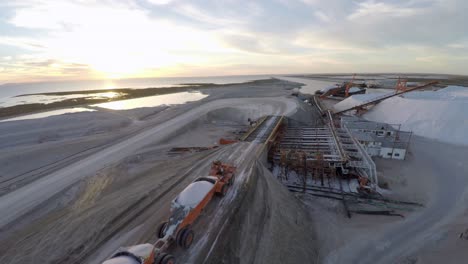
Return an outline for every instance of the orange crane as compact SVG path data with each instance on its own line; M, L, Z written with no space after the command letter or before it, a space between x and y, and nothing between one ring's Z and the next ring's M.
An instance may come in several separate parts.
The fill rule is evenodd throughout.
M328 89L327 91L320 95L320 98L323 99L327 97L328 96L334 95L338 93L343 90L343 87L338 85L336 87Z
M384 94L383 95L369 100L364 102L361 104L344 109L333 113L334 115L341 114L351 110L364 111L368 110L364 107L367 107L371 105L374 105L389 98L403 94L409 92L421 89L438 84L438 81L433 81L416 87L412 87L407 89L404 91L392 93Z
M407 79L403 79L399 77L397 83L395 87L396 93L401 92L403 92L407 90L408 89L407 84Z
M320 98L323 99L329 96L332 96L343 92L343 87L345 91L345 97L349 97L349 91L352 86L353 86L356 74L353 74L353 77L351 81L347 83L345 83L340 86L339 85L336 87L328 89L327 91L320 95Z
M351 81L346 85L345 92L345 97L349 97L349 91L352 86L353 86L353 82L355 79L356 74L353 74L353 77Z

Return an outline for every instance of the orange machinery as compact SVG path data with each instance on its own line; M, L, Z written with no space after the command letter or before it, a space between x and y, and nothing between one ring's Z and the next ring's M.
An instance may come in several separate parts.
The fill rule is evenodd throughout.
M407 90L408 89L407 84L407 80L405 79L403 79L399 77L395 87L396 93L401 92L403 92Z
M219 161L214 161L210 170L209 176L201 177L198 178L184 189L173 201L171 207L171 215L168 221L162 223L159 228L158 233L159 240L154 245L157 259L156 264L167 264L173 262L164 262L164 258L168 258L166 252L175 241L178 246L187 249L192 244L194 237L194 233L191 227L198 218L203 210L210 202L215 195L223 196L227 193L228 187L233 185L236 168L231 165L222 163Z
M351 81L346 83L341 86L338 86L334 88L332 88L320 95L320 98L324 99L325 98L329 96L335 95L343 92L343 87L344 89L344 95L345 97L349 97L349 92L351 88L354 84L356 74L353 74Z
M350 89L353 85L353 83L355 79L356 74L353 74L353 77L351 81L347 83L346 87L345 88L345 97L349 97L349 93Z
M359 193L368 194L372 192L372 190L370 186L369 187L370 183L369 179L361 176L358 176L359 187L357 189Z
M239 142L237 141L239 140L234 140L230 139L220 138L219 140L219 144L222 145L227 145L231 144Z
M156 264L160 263L169 264L175 264L175 260L174 257L168 254L164 254L163 257L159 256L160 260L156 260L154 246L146 243L147 244L142 244L136 245L129 247L121 248L111 257L107 260L102 263L105 264Z
M197 220L203 210L210 202L215 195L224 196L227 192L228 186L233 185L236 167L215 160L212 165L208 176L198 178L184 189L172 202L171 213L169 220L161 224L158 231L158 241L154 244L142 244L120 249L110 258L102 264L175 264L175 258L168 251L172 245L176 244L186 249L192 244L194 237L194 233L191 228L192 224Z

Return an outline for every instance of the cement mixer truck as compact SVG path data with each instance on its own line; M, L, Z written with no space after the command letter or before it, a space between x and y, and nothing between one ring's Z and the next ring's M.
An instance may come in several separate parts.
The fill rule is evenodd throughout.
M208 205L215 195L222 196L226 195L229 187L234 183L236 167L215 160L212 164L209 176L199 177L190 184L172 201L171 208L171 214L168 220L162 223L157 230L158 240L153 244L144 244L120 249L108 260L102 264L175 264L175 258L167 252L173 247L176 246L186 249L190 247L194 239L195 235L192 227L200 215L204 208Z

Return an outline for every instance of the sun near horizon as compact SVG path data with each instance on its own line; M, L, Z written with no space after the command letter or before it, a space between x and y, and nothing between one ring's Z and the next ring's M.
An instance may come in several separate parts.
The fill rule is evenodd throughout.
M242 3L233 1L219 2L156 0L108 1L104 2L83 0L65 1L35 0L9 1L0 2L0 83L17 82L155 77L206 76L260 74L324 73L339 72L417 72L467 74L468 58L468 40L465 27L468 21L461 13L466 2L456 0L444 1L380 1L374 0L352 1L318 1L308 0L286 1L265 1Z

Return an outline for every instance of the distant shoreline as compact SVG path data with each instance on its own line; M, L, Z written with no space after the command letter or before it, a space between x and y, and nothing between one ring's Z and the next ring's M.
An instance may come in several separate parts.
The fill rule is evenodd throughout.
M77 107L108 102L152 96L191 91L202 91L205 89L224 87L241 84L258 83L264 83L278 80L278 78L272 77L264 77L264 79L237 82L221 84L197 82L192 82L173 84L178 86L159 87L137 88L96 89L88 90L79 90L59 92L26 93L14 96L16 97L36 95L55 96L63 96L75 94L89 94L89 97L73 98L47 104L43 103L34 103L17 105L8 107L0 108L0 119L4 119L33 113L72 107ZM441 75L409 74L405 78L410 82L424 82L434 77L447 77L438 79L440 88L449 85L456 85L468 87L468 76L439 74ZM341 81L346 80L345 75L329 74L290 74L285 76L308 79ZM110 92L118 93L117 97L109 98L93 98L92 94L101 93L105 93ZM361 76L372 78L384 74L358 74ZM387 79L397 79L399 74L388 74ZM403 78L406 75L402 74Z
M22 104L9 107L0 108L0 119L4 119L18 116L40 112L87 105L138 98L183 92L198 91L202 91L205 89L225 87L239 84L262 83L270 82L277 79L271 78L269 79L257 80L239 83L220 84L208 83L197 83L179 84L184 86L155 88L154 87L133 89L131 88L106 89L92 90L70 91L62 92L52 92L25 94L18 95L17 97L34 95L61 96L75 94L89 94L89 97L76 98L66 99L61 101L49 103L48 104L42 103ZM118 93L118 96L111 98L93 98L92 95L98 93L105 93L110 92Z

